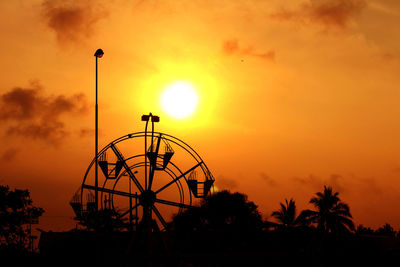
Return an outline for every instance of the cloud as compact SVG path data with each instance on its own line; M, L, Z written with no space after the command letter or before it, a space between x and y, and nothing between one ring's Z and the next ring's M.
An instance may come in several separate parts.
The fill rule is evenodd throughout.
M398 55L391 53L383 53L379 55L381 59L382 59L387 62L400 62L400 57Z
M309 186L314 190L320 191L323 190L324 185L331 186L332 186L335 191L343 192L343 191L345 187L342 183L342 176L335 174L330 175L329 178L325 179L318 177L314 175L310 174L310 175L304 178L300 177L294 177L293 180L298 183L305 186Z
M2 153L1 157L0 157L2 161L10 162L11 161L16 157L19 151L19 150L14 148L10 148L6 150Z
M42 86L37 82L32 82L29 88L16 87L5 93L0 96L0 121L11 123L5 133L9 136L18 136L33 139L43 140L52 144L58 144L63 138L69 134L61 120L61 116L65 114L70 115L80 115L85 114L88 110L88 104L85 95L81 94L76 94L71 96L57 95L48 96L44 95Z
M376 178L366 177L357 177L353 175L346 177L342 175L338 174L331 174L329 177L324 179L313 175L308 175L310 176L304 178L296 177L293 178L294 181L299 184L306 187L311 187L312 190L319 191L323 190L324 185L330 186L336 191L342 193L363 193L367 192L372 193L379 196L382 192L382 188L377 184Z
M90 128L81 128L79 131L79 137L83 138L86 137L93 137L95 134L95 130Z
M228 189L233 189L237 187L238 186L238 182L237 184L236 180L228 178L221 176L215 180L216 184L219 189L219 190Z
M334 188L338 191L342 193L345 191L345 186L343 181L343 177L341 175L337 174L332 174L326 182L328 184Z
M232 40L228 40L223 43L223 50L227 55L231 55L238 52L239 51L239 47L238 40L236 39L230 39Z
M271 50L266 52L258 52L251 46L245 47L247 48L240 47L239 42L237 39L231 39L223 42L222 47L223 52L227 55L251 56L270 61L274 62L275 60L275 51Z
M327 29L334 27L343 29L347 27L352 18L359 14L366 6L366 2L363 0L315 0L310 2L304 3L294 10L289 10L284 8L272 14L271 17L277 19L305 23L315 23L323 26Z
M392 15L396 16L400 15L400 11L399 7L396 7L398 2L398 0L394 0L391 4L390 1L383 1L377 0L379 1L369 1L368 3L368 7L377 11L384 13L388 15ZM383 3L386 2L388 3Z
M382 188L377 184L376 179L372 178L366 178L361 181L362 183L362 187L365 188L366 191L371 192L372 192L377 195L381 195L382 193Z
M310 175L304 178L302 177L294 177L293 180L298 183L302 185L309 185L313 187L314 188L319 188L322 186L323 188L323 181L319 178L311 174Z
M77 42L89 38L95 33L96 25L100 20L108 16L108 14L102 5L92 0L88 1L50 0L45 0L42 5L42 15L48 27L56 33L57 39L60 43L71 42Z
M65 129L64 123L56 121L51 121L49 122L31 123L23 125L17 125L9 127L6 133L10 136L19 136L29 138L36 140L45 140L52 144L59 144L61 140L69 134Z
M277 182L270 177L264 173L260 173L260 178L269 185L273 187L276 187L278 185Z

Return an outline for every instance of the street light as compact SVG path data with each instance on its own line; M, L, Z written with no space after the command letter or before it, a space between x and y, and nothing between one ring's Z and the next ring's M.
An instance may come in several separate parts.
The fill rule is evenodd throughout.
M151 113L148 114L150 115L142 115L141 120L146 122L145 131L145 190L149 189L148 188L147 179L147 138L147 131L148 123L151 119L152 126L151 145L151 152L153 152L153 147L154 129L154 122L159 122L160 120L159 116L154 115ZM149 179L149 186L151 186L152 181L152 177L150 181L150 176Z
M95 198L96 212L98 209L98 160L97 156L98 152L98 58L101 58L104 54L103 50L101 49L97 49L94 55L96 59L95 60Z

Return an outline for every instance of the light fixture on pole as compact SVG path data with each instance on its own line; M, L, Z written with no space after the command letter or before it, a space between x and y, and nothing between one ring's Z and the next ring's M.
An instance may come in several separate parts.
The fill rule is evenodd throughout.
M98 58L101 58L104 54L103 50L101 49L97 49L94 55L96 59L95 60L95 202L96 212L98 209L98 156L97 158L98 150Z

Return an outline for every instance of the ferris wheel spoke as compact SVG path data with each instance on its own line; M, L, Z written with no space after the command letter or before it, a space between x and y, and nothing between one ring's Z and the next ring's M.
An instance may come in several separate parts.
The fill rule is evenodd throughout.
M172 201L165 200L161 199L155 199L155 202L162 204L173 206L179 207L182 208L189 208L193 206L185 204Z
M122 217L126 215L130 212L137 208L137 207L141 205L139 204L135 204L137 205L131 206L133 207L128 209L128 210L121 214L119 215Z
M140 192L143 192L144 190L139 181L138 181L128 165L127 164L122 154L118 149L112 142L111 144L111 148L117 157L123 164L123 166L126 172L130 177L135 184L137 188L138 188Z
M164 228L165 229L167 229L167 224L165 220L164 219L161 214L155 206L154 204L152 207L154 213L160 221Z
M173 184L180 179L186 175L191 172L198 167L204 162L202 161L198 163L191 168L189 169L185 172L178 176L174 179L156 191L155 190L155 194L157 194L159 193L168 187Z
M138 198L138 195L135 193L131 193L115 190L113 189L101 188L99 186L97 190L101 192L108 193L116 195L124 196L129 197ZM82 187L86 189L93 190L95 190L95 186L87 185L83 185Z

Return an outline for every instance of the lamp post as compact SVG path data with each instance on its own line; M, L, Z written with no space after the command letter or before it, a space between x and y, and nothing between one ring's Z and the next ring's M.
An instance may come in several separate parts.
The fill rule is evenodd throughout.
M154 123L159 122L160 118L151 113L148 115L142 115L141 120L146 122L145 131L145 148L144 152L145 158L145 186L144 191L141 196L142 196L143 215L142 220L144 223L147 230L145 231L151 232L151 224L152 206L154 203L155 195L153 191L151 191L151 187L154 173L154 169L156 168L156 164L158 149L155 155L156 157L150 160L150 167L148 173L147 168L148 152L154 153L153 149L154 129ZM150 120L152 125L151 142L150 151L147 151L147 132L148 124Z
M95 203L96 211L98 211L98 156L97 158L98 150L98 58L101 58L104 54L103 50L101 49L97 49L94 55L95 57Z

